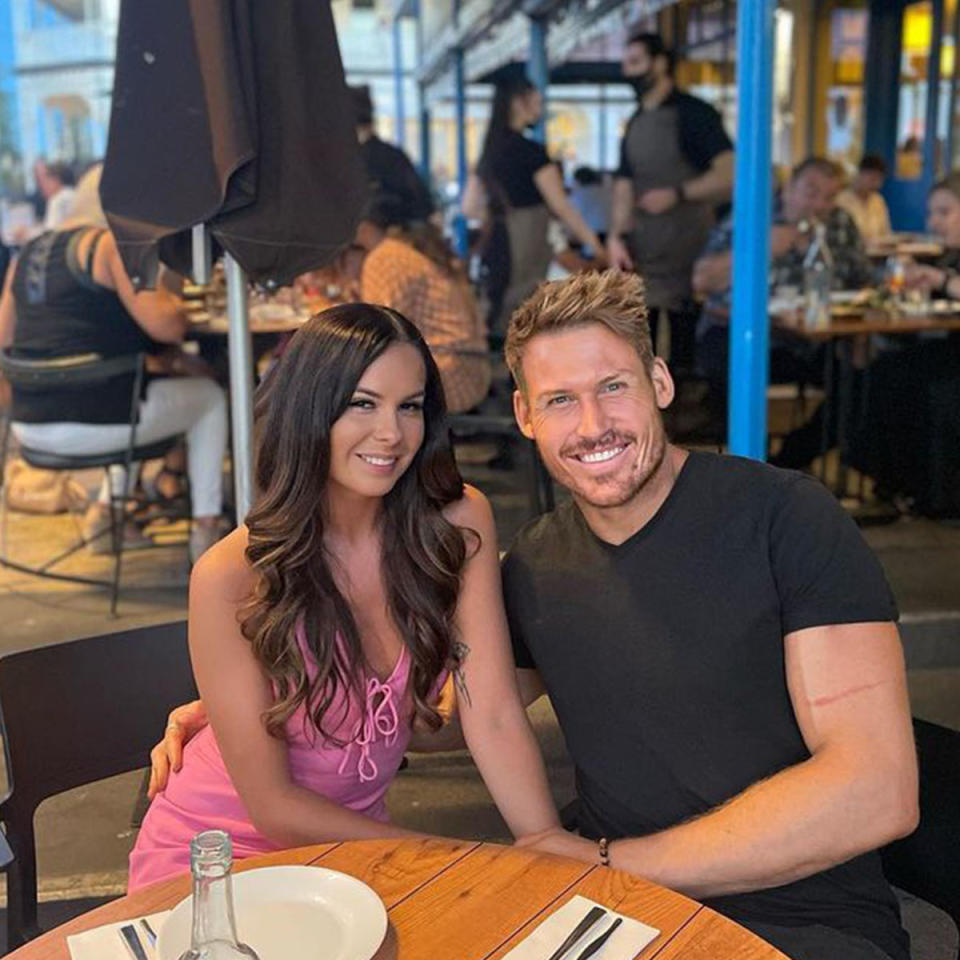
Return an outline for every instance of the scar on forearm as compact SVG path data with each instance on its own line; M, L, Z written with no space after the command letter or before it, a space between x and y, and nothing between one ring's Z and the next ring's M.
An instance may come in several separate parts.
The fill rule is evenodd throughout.
M886 681L878 681L868 684L864 684L845 689L834 694L827 695L817 698L812 701L812 705L817 707L824 706L831 704L849 697L855 694L869 690L883 685Z

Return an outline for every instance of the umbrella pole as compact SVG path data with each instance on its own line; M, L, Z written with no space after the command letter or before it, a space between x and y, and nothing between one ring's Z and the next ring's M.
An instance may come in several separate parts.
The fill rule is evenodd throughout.
M252 501L253 479L253 458L252 445L253 423L253 361L252 340L249 325L247 278L238 262L227 252L224 260L227 289L228 343L232 436L232 461L234 478L236 519L238 526L243 523Z

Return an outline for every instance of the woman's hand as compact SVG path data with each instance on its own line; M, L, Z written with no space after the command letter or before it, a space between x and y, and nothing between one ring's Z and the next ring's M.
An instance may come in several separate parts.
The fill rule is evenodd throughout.
M595 842L560 828L556 828L539 833L518 837L514 843L518 847L534 850L538 852L562 856L590 863L599 863L599 848Z
M177 707L169 714L163 740L151 749L151 772L147 795L151 799L165 788L170 772L178 772L182 765L183 746L207 725L208 719L202 700L197 700Z

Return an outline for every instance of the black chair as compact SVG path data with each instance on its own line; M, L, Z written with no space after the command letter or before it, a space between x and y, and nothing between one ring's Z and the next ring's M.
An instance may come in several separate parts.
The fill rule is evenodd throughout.
M914 719L920 778L920 822L917 830L910 836L890 844L881 851L884 871L891 884L945 911L960 929L960 732L922 720Z
M490 437L506 439L509 443L519 443L525 448L527 456L527 493L531 516L537 516L554 508L554 493L551 479L541 461L534 442L526 439L520 431L512 415L492 414L472 411L458 414L449 414L447 418L452 443L468 439Z
M11 653L0 658L0 717L10 790L0 804L0 816L15 859L7 868L7 921L8 949L13 949L38 933L37 880L34 814L41 801L70 789L148 765L150 749L162 734L170 708L197 697L187 649L185 621L178 621Z
M0 370L16 391L32 392L85 387L92 389L118 376L134 374L129 420L130 427L128 443L124 448L96 455L68 455L39 450L20 445L19 454L31 466L47 470L66 471L124 466L129 488L132 463L162 457L180 440L179 434L144 446L136 446L136 434L144 372L144 355L138 354L104 359L96 353L45 360L14 357L7 347L0 352ZM110 588L110 614L116 614L123 547L123 536L128 489L122 496L114 496L111 485L110 520L110 536L115 559L112 579L104 580L52 571L52 568L87 545L89 541L84 539L39 566L31 566L11 560L7 555L6 538L7 515L4 496L3 543L0 552L0 565L34 576ZM4 474L12 421L8 410L0 443L0 479Z

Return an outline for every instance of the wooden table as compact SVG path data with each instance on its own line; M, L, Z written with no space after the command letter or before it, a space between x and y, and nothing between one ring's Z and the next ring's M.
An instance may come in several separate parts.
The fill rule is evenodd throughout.
M238 863L235 870L278 864L314 864L353 875L375 889L387 907L390 922L386 939L374 960L495 960L502 957L548 914L578 893L659 929L661 933L639 956L643 960L694 957L716 960L786 960L783 954L752 933L693 900L623 872L495 844L437 839L411 840L357 841L300 848ZM90 912L42 936L8 955L9 960L69 960L65 936L107 923L130 919L172 907L191 890L188 876L162 882Z

